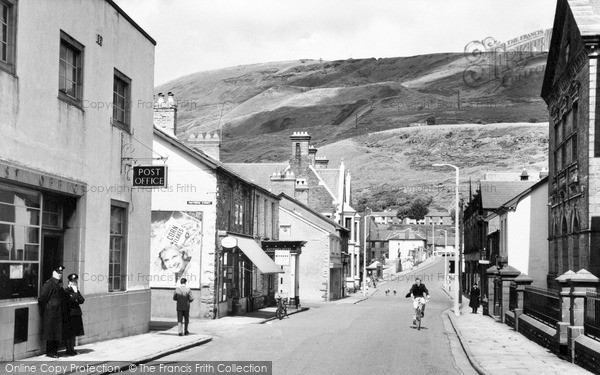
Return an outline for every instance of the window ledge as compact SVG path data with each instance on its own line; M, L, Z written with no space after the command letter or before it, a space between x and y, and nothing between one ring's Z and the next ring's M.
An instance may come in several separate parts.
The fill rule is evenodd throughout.
M131 128L130 126L115 119L111 117L111 125L120 129L124 131L124 132L131 133Z
M0 71L4 72L11 75L15 78L17 78L16 74L15 67L14 65L2 62L0 62Z
M77 100L70 97L63 93L64 92L59 91L58 96L57 98L62 101L70 105L75 107L83 112L84 112L82 105L82 101L81 100Z

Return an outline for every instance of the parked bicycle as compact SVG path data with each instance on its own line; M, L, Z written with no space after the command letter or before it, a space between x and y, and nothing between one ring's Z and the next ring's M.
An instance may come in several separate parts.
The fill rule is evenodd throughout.
M283 297L278 296L276 299L277 303L277 308L275 314L276 318L280 320L281 320L286 316L288 316L287 310L287 306L282 298Z

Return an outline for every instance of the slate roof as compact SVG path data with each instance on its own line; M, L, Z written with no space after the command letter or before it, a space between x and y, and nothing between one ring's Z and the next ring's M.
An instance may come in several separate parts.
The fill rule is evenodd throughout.
M506 202L536 184L539 181L480 181L480 191L482 202L482 209L487 210L494 210L500 207Z
M327 187L331 192L333 199L338 200L339 181L340 169L318 169L314 168L316 169L312 169L314 173L318 174L318 175L324 182Z
M229 168L246 179L262 187L267 190L271 191L271 185L270 178L273 173L285 170L290 164L287 162L271 163L225 163Z

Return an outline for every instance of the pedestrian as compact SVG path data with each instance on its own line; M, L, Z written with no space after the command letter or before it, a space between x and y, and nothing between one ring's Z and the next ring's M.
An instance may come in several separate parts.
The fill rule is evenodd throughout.
M66 309L63 321L63 337L66 349L66 354L71 355L76 355L75 344L76 336L84 335L84 331L82 319L82 311L80 305L84 303L85 300L78 287L78 275L73 273L73 274L68 275L68 285L65 289Z
M470 300L469 305L472 309L472 314L476 314L478 309L480 305L480 294L481 292L479 288L477 283L476 282L470 292Z
M194 299L190 289L186 286L187 280L186 278L180 278L180 286L175 289L173 296L173 300L176 301L176 305L178 325L178 330L179 336L185 335L189 334L188 328L189 322L189 316L190 304Z
M39 306L42 317L42 340L46 342L46 356L54 358L58 358L58 348L59 344L62 339L62 331L65 297L65 293L63 289L62 277L64 266L58 266L53 270L52 277L45 282L41 289L38 301Z

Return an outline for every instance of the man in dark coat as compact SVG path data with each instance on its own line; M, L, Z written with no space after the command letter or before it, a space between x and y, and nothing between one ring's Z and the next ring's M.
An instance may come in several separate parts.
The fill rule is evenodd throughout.
M81 294L78 287L78 274L70 274L68 277L68 285L65 289L66 309L63 321L63 337L66 349L66 354L71 355L76 355L77 353L74 348L76 336L84 335L84 331L82 319L82 311L80 305L84 303L85 299Z
M191 290L186 285L187 281L186 278L180 278L180 285L174 292L173 296L173 300L176 301L176 305L178 324L178 328L179 336L182 336L183 334L188 335L189 316L190 304L194 299L192 295ZM183 331L183 326L185 323L185 331Z
M53 271L52 277L45 282L41 289L38 301L42 318L42 338L46 343L46 356L54 358L58 358L58 348L59 344L62 339L62 327L64 310L65 294L63 288L62 280L63 266L58 266Z
M478 309L480 305L480 290L478 286L476 282L470 292L470 300L469 305L472 309L472 313L476 314Z

